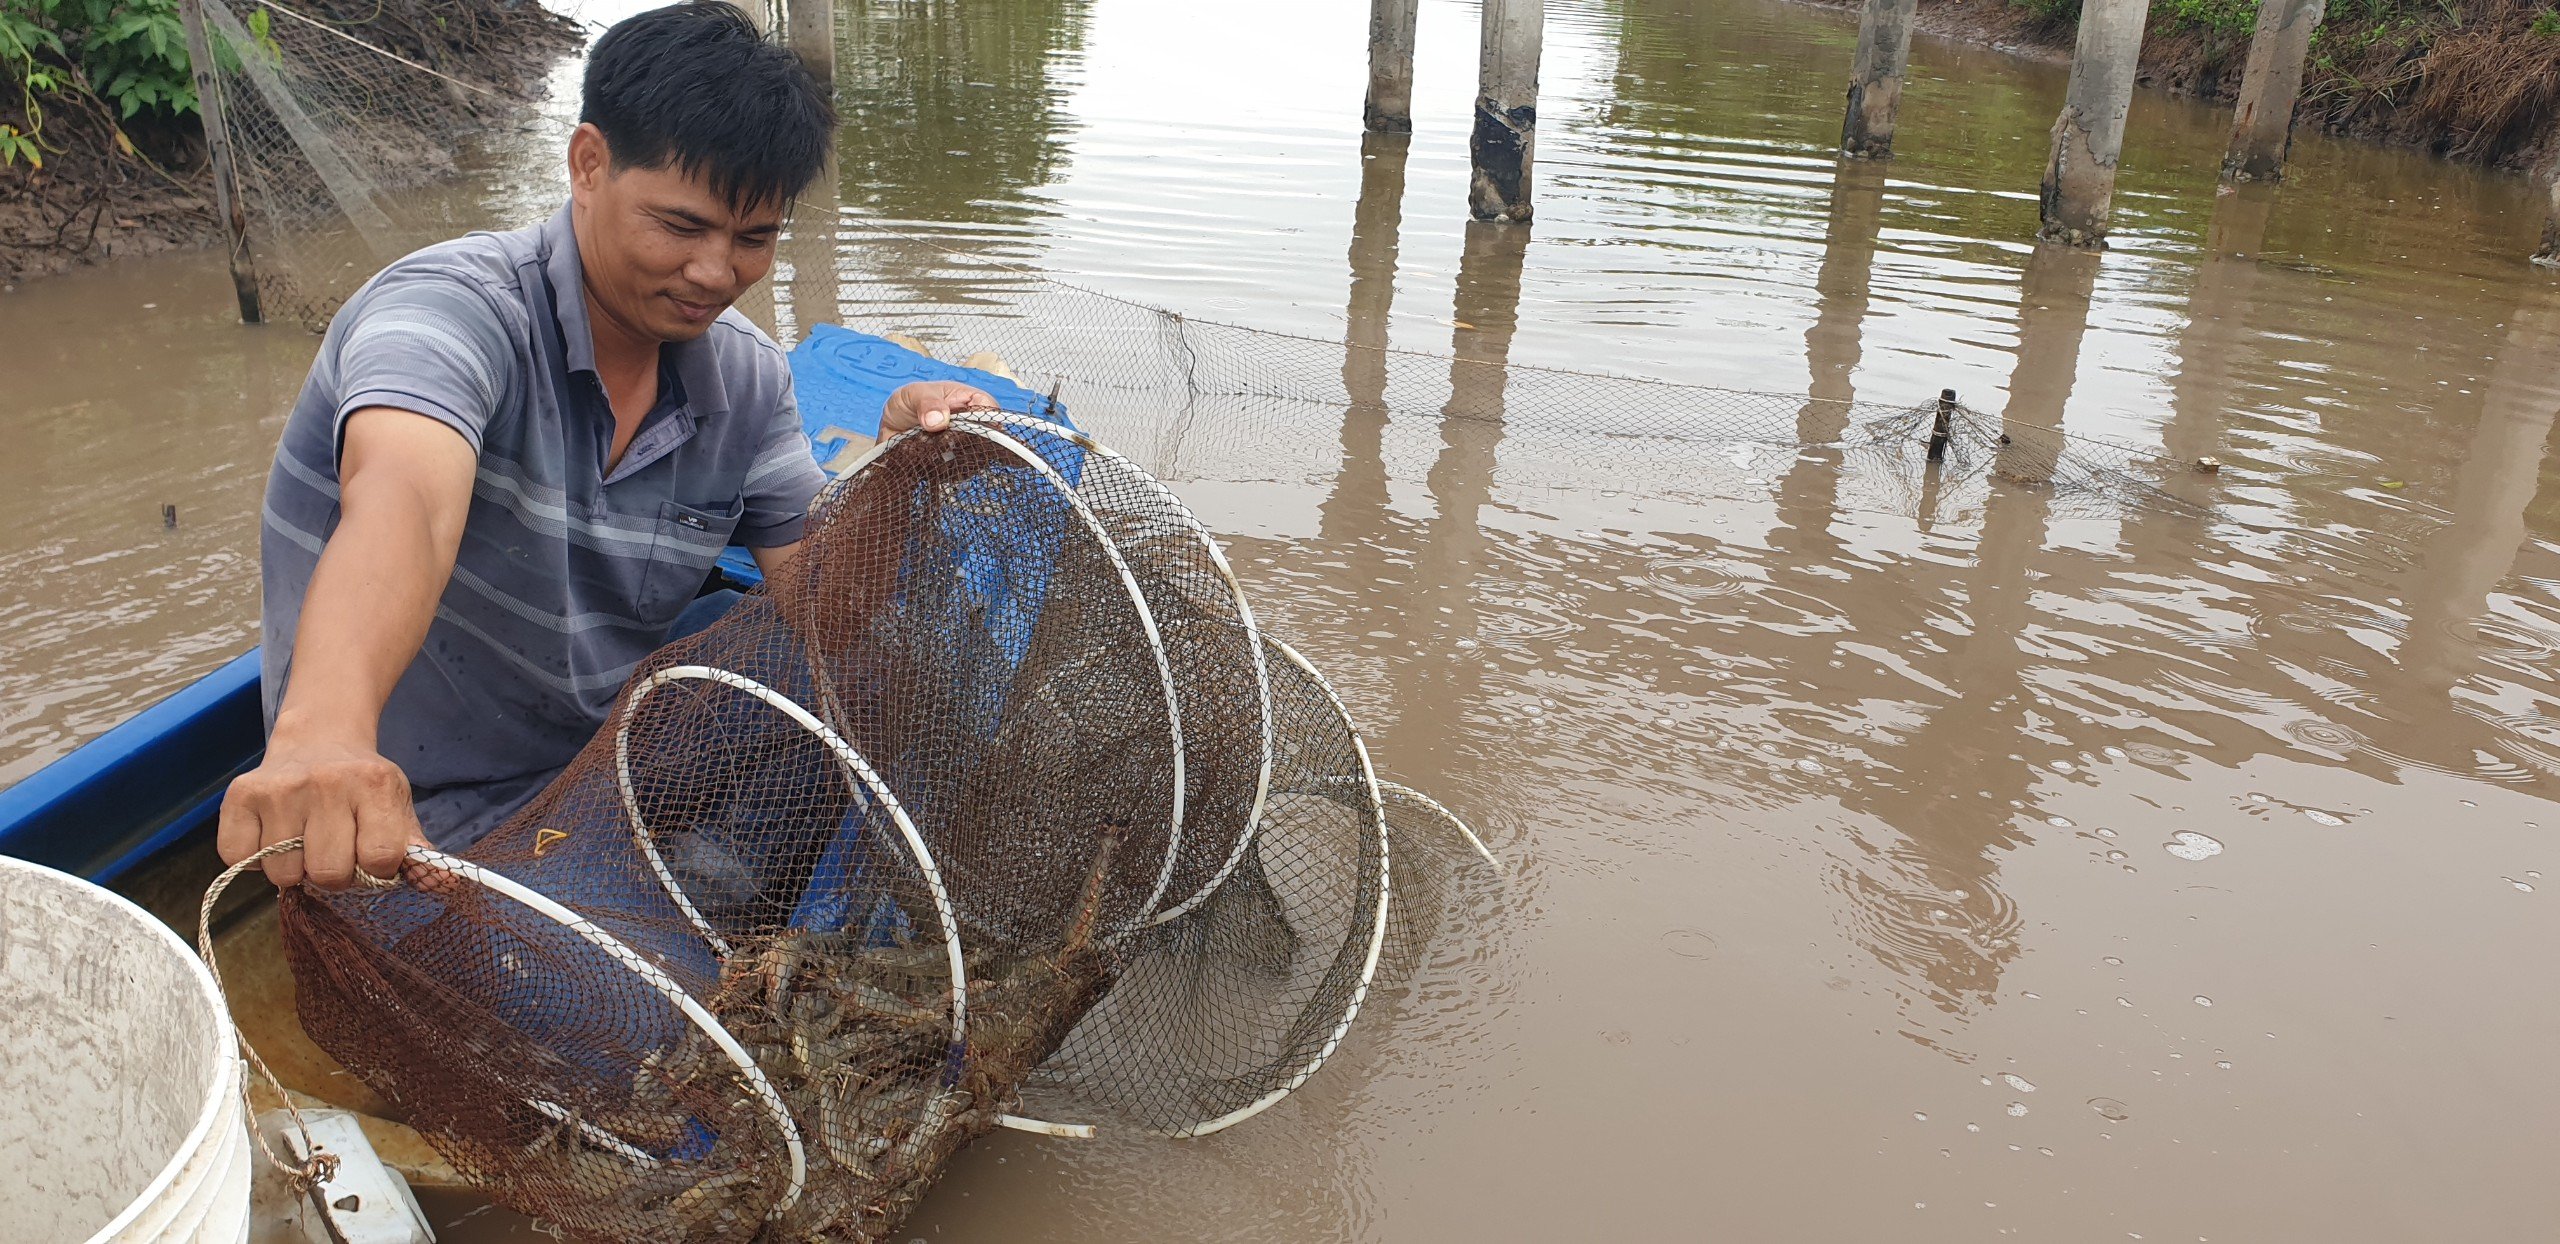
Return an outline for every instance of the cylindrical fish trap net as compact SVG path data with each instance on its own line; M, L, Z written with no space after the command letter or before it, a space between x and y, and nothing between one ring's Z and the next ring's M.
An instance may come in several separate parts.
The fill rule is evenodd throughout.
M1073 488L1073 502L1090 513L1117 553L1147 612L1175 707L1182 778L1173 848L1157 856L1163 870L1143 914L1146 925L1177 919L1206 900L1242 861L1269 785L1273 755L1271 692L1263 647L1250 607L1214 539L1169 489L1118 453L1072 431L1030 418L997 412L984 418L1037 455Z
M1071 1134L1099 1124L1194 1136L1253 1116L1307 1080L1342 1041L1378 974L1394 894L1388 807L1352 719L1309 663L1261 633L1213 538L1162 484L1078 432L999 412L891 440L822 493L795 561L704 633L665 647L632 675L606 727L537 800L459 859L418 851L393 890L287 894L283 916L306 1028L495 1199L587 1240L870 1240L893 1230L961 1144L1001 1123Z
M1045 1117L1099 1120L1182 1137L1220 1130L1267 1108L1313 1073L1345 1036L1372 982L1387 929L1389 841L1365 746L1329 685L1291 649L1273 643L1268 664L1276 758L1264 812L1222 883L1175 919L1152 923L1121 946L1126 961L1114 985L1028 1085L1024 1095Z

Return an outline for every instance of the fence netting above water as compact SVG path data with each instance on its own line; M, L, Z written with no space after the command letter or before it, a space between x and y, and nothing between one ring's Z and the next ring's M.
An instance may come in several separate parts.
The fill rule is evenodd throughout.
M480 0L425 0L387 5L355 0L202 0L224 125L266 318L322 328L344 299L392 258L466 229L467 209L435 193L456 186L478 137L514 126L533 102L523 87L576 42L576 26L541 6Z
M2202 514L2213 463L2180 460L2138 447L2016 422L1928 393L1899 404L1757 392L1507 362L1509 339L1535 324L1462 323L1450 354L1385 347L1383 325L1353 322L1342 340L1271 331L1185 315L986 260L859 218L846 218L835 284L836 320L949 360L999 364L1028 389L1055 394L1084 422L1170 478L1237 466L1268 471L1302 454L1311 428L1345 452L1389 422L1431 425L1449 450L1487 454L1493 476L1508 486L1697 501L1756 499L1954 522L1978 517L1998 489L2029 493L2055 516L2112 516L2134 509Z
M1509 362L1520 302L1518 258L1459 271L1459 304L1477 306L1447 355L1389 348L1383 316L1364 312L1356 286L1341 338L1299 335L1218 322L1101 293L848 214L822 195L792 222L794 241L835 217L825 261L790 245L773 294L789 337L831 321L905 339L948 360L998 365L1038 392L1056 392L1082 422L1170 478L1212 457L1231 463L1286 464L1311 428L1337 428L1346 451L1385 421L1431 422L1459 455L1482 450L1489 476L1514 487L1571 489L1683 500L1747 500L1955 522L1976 518L2003 489L2031 496L2056 516L2206 510L2209 465L1995 415L1919 391L1903 402L1865 402L1725 389ZM457 7L454 29L440 9L418 16L438 33L427 38L384 17L295 0L206 0L256 259L272 314L320 328L358 284L405 251L461 231L481 210L476 197L452 191L493 161L471 143L501 125L525 126L539 144L565 140L570 122L489 78L521 84L571 37L536 8Z

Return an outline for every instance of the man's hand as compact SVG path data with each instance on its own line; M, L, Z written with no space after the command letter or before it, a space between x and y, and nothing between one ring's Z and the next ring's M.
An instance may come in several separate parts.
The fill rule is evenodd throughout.
M922 381L903 386L893 393L884 408L880 431L882 440L910 429L920 428L928 432L939 432L948 426L950 412L975 408L995 408L995 401L982 390L954 381Z
M305 880L327 890L352 885L356 868L385 879L396 873L410 844L428 845L410 801L410 788L400 768L370 749L353 743L295 739L292 725L281 720L260 766L232 782L221 808L217 846L223 859L235 862L266 846L300 836L304 848L270 858L263 867L279 888Z
M226 863L236 863L267 845L302 836L305 848L267 860L266 872L281 887L305 880L330 889L350 885L357 867L384 878L395 872L409 843L424 842L402 770L375 750L380 717L398 679L419 650L454 564L471 497L478 456L460 433L435 419L395 408L375 407L356 411L346 420L340 459L340 517L317 562L297 626L291 671L261 765L232 782L221 810L218 847Z

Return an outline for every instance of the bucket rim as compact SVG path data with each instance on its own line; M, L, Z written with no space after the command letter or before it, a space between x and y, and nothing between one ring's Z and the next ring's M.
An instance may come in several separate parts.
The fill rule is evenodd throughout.
M179 956L189 966L196 993L212 1020L213 1073L187 1138L143 1189L89 1239L87 1244L101 1244L126 1230L170 1190L191 1159L202 1151L240 1093L241 1060L229 1046L234 1043L232 1021L209 966L166 923L121 894L77 875L12 857L0 856L0 872L16 872L69 882L68 888L95 898Z

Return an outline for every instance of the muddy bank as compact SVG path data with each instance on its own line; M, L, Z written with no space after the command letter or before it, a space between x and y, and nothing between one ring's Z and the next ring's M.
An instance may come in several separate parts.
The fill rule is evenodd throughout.
M2474 0L2445 4L2413 4L2395 0L2340 0L2330 5L2313 47L2295 123L2336 134L2421 148L2450 159L2510 169L2548 169L2560 152L2560 20L2543 0ZM2257 7L2248 0L2161 0L2153 5L2142 61L2142 84L2227 103L2237 94ZM2067 58L2075 36L2079 0L1920 0L1919 29L1940 36L1977 41L2017 52ZM1853 10L1855 4L1814 0Z
M65 16L24 62L0 66L0 89L0 132L39 135L42 159L0 163L0 289L75 265L217 241L212 176L191 89L181 100L130 111L118 107L108 37ZM293 35L324 49L307 80L288 67L288 80L344 91L341 97L303 101L332 133L353 108L377 140L386 124L420 131L429 150L495 115L485 93L464 89L463 82L505 95L519 94L584 37L578 22L521 0L300 0L289 10L307 21L235 4L274 58L299 54ZM444 81L413 70L393 70L385 52L446 77ZM173 49L162 71L185 76L185 53ZM227 94L242 91L235 64Z
M164 159L155 161L138 148L130 155L116 148L116 127L106 120L102 106L55 117L52 129L64 147L40 170L19 163L0 169L0 292L25 279L83 263L209 243L218 237L200 136L159 144Z

